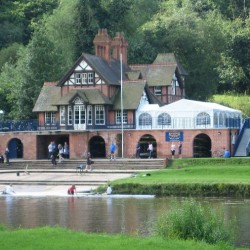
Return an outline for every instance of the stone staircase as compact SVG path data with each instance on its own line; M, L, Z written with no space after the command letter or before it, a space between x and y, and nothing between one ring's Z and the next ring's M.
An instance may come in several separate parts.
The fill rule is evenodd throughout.
M76 172L76 167L82 164L86 164L86 160L66 160L62 163L58 163L54 168L49 160L11 160L9 167L5 164L0 164L0 184L4 185L11 183L14 185L69 185L73 183L77 185L92 186L96 186L103 185L112 180L127 177L137 172L141 172L160 169L164 167L164 159L118 159L114 161L111 161L107 159L94 159L93 172L82 173Z
M250 129L246 128L248 129L245 129L241 140L237 149L234 156L236 157L240 157L247 156L246 149L246 148L248 145L250 138Z
M148 170L159 169L164 167L164 159L119 159L112 161L105 159L93 159L94 161L93 167L96 171L100 171L104 170L105 172L109 171L113 172L114 170L119 171L125 170L134 172L137 170ZM5 164L0 164L0 170L10 171L15 170L25 171L27 166L28 171L35 171L39 170L44 172L47 171L52 172L54 169L57 173L59 170L63 172L67 170L68 171L75 171L77 166L81 164L86 165L86 160L66 160L61 163L58 163L56 167L53 167L50 161L51 160L10 160L10 165L8 166Z

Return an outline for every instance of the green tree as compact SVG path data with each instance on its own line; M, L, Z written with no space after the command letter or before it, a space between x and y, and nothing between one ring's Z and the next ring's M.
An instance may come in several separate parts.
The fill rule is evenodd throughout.
M63 60L62 60L60 52L46 36L46 31L40 27L36 29L36 30L29 45L25 48L20 50L18 54L19 58L15 66L8 64L4 67L0 76L1 88L1 93L6 93L6 98L8 105L0 102L0 108L7 114L7 118L16 119L28 119L33 117L32 110L39 94L42 86L45 81L57 81L61 76ZM8 110L10 106L12 110Z

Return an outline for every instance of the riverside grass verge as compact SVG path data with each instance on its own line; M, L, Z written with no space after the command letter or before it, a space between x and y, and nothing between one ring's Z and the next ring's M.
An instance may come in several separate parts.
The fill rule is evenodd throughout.
M142 249L147 250L158 249L156 250L165 249L174 250L179 249L198 250L230 250L234 248L224 244L210 245L203 242L199 242L188 240L168 240L158 237L144 237L120 235L101 234L91 233L91 234L73 231L68 229L56 227L46 227L31 229L20 229L10 230L3 227L0 230L0 243L1 249L23 250L30 249L42 250L46 249L61 250L79 250L83 249L100 250L106 250L114 249L125 250L129 249L138 250Z
M125 194L150 194L158 196L200 196L237 197L250 198L250 158L244 158L231 158L227 159L221 158L192 158L169 160L168 165L163 169L155 171L135 174L129 178L122 179L114 181L111 183L114 193ZM98 191L102 192L105 188L101 186Z

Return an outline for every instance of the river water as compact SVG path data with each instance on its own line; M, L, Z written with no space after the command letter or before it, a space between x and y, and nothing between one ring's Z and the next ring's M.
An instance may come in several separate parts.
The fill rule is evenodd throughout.
M148 235L152 233L154 223L160 214L168 210L172 202L176 201L181 203L184 198L154 198L128 197L124 198L112 197L21 197L12 197L0 197L0 224L4 224L12 228L22 227L23 228L30 228L44 226L60 226L80 231L93 232L122 233L133 235L137 234ZM223 213L225 220L229 221L235 219L237 225L238 235L236 243L236 247L250 247L250 200L245 200L222 198L203 198L199 200L204 205L209 204Z

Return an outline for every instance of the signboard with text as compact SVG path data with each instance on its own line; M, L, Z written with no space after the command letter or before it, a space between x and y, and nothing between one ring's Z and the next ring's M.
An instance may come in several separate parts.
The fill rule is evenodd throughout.
M183 139L183 132L181 131L174 131L172 132L166 132L166 141L173 142L183 141L184 137Z

